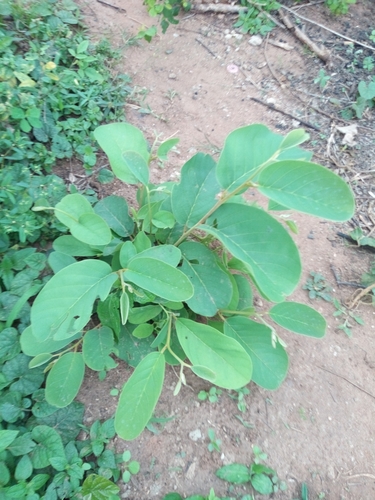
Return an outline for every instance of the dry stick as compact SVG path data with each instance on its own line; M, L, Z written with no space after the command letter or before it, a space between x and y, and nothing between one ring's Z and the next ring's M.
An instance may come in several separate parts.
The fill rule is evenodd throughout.
M239 13L248 11L248 7L238 6L239 5L218 4L210 3L208 4L200 4L192 6L192 10L202 13L210 12L221 13ZM264 15L275 24L284 30L285 28L283 25L269 13L263 10L262 6L256 2L248 0L248 3L254 6Z
M291 22L287 15L280 9L279 14L286 27L303 43L307 45L318 57L327 63L329 63L330 59L330 53L324 48L322 48L315 44L310 38Z
M272 104L267 103L261 100L254 97L251 97L250 99L272 110L276 111L297 121L309 128L313 129L317 131L320 131L320 129L314 125L304 121L300 118L293 115L277 107Z
M122 8L123 7L118 7L105 1L106 0L98 0L96 1L102 4L112 8L126 13L126 9Z
M350 384L366 394L375 399L375 396L369 392L359 386L347 378L332 371L322 366L316 365L319 368L346 381Z
M360 474L356 474L348 477L347 480L348 480L360 477L366 477L371 479L375 479L375 476L371 474L366 473L362 473Z
M363 43L348 37L329 28L317 22L303 16L293 11L293 9L290 9L282 5L281 8L293 14L297 17L298 17L327 31L333 34L346 40L361 46L370 50L375 51L375 48ZM280 14L280 9L279 12Z
M352 301L348 307L350 309L351 309L356 305L357 305L361 298L368 294L370 292L375 288L375 283L371 284L371 285L360 291Z
M264 57L268 67L271 73L274 78L279 84L282 89L286 86L280 81L280 80L274 71L271 64L270 64L268 59L267 56L267 48L269 40L269 34L268 32L264 48Z
M206 45L198 38L195 38L195 40L205 48L214 58L218 58L220 56L218 56Z

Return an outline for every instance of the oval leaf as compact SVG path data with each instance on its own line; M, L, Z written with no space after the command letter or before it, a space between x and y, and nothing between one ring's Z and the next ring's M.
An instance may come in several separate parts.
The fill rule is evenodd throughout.
M132 219L129 215L129 208L125 199L119 196L111 195L99 201L94 208L95 213L102 217L107 223L110 228L117 234L122 237L130 236L133 233L134 223Z
M119 401L115 416L115 428L118 435L125 440L131 440L139 436L146 426L151 417L162 390L165 368L165 360L163 354L154 352L147 355L138 365L129 379L124 386Z
M107 224L99 215L92 213L85 213L80 216L77 222L70 225L70 230L73 236L78 240L89 245L98 246L104 246L110 243L112 236L111 230Z
M184 301L189 299L194 294L193 286L186 276L180 271L160 260L144 257L138 257L131 260L128 265L128 269L124 273L124 279L132 282L136 285L154 294L167 300L176 301Z
M70 352L63 355L53 366L47 377L45 395L47 402L60 408L68 406L76 396L82 383L85 370L85 364L81 353L74 352Z
M224 334L237 340L249 355L253 363L253 369L252 380L258 385L266 389L275 389L279 387L287 374L288 366L288 357L284 348L278 342L274 348L272 342L272 332L270 328L262 324L257 323L247 318L238 316L234 316L226 320L224 324Z
M102 301L107 297L113 284L118 277L107 263L97 260L87 259L64 268L49 280L35 300L31 310L31 322L35 327L32 332L39 342L49 339L60 340L71 337L82 329L90 320L94 301L99 296Z
M251 477L250 472L248 467L242 464L233 463L228 465L224 466L216 471L216 476L225 481L235 484L243 484L249 481Z
M120 297L120 309L121 321L122 325L125 325L128 319L129 311L130 307L130 303L128 294L126 292L122 292L121 296Z
M101 371L107 369L111 359L109 355L112 353L114 345L113 331L108 327L104 326L103 327L86 332L83 339L82 352L85 364L92 370Z
M342 222L348 220L353 216L355 208L354 196L350 188L343 179L326 168L320 165L304 161L291 160L277 162L266 167L259 175L259 191L266 196L276 202L289 208L330 220Z
M55 214L59 221L70 229L71 225L78 222L80 216L86 213L93 213L94 211L89 201L82 195L77 193L66 195L55 207Z
M222 334L212 327L183 318L176 320L176 329L179 341L187 356L194 366L199 366L207 368L215 374L215 384L221 387L229 389L237 389L244 386L251 380L252 370L252 363L250 358L246 352L237 341Z
M200 226L199 228L217 237L225 246L230 253L249 267L253 280L263 295L270 300L276 302L282 302L287 295L291 294L297 285L301 274L301 264L298 250L293 240L285 228L271 216L263 210L252 206L233 204L226 204L217 209L209 220L209 224ZM212 226L216 221L216 227Z
M122 156L127 165L127 166L130 171L139 182L145 185L147 185L149 181L149 170L148 165L144 158L138 153L134 151L125 151Z
M293 332L312 337L321 338L325 335L326 327L326 321L324 317L314 309L304 304L293 302L283 302L273 307L269 312L270 317L279 325Z

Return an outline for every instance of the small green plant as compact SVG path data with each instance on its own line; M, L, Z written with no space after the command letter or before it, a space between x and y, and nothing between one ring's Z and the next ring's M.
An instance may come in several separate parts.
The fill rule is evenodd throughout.
M250 394L250 390L246 387L244 387L234 391L233 390L234 394L229 393L229 396L233 399L237 400L237 407L240 412L245 412L247 408L245 397L246 395Z
M114 173L121 181L138 185L138 208L130 208L122 197L112 195L94 202L77 193L65 196L55 207L39 203L33 210L52 212L71 232L54 240L50 257L59 269L38 294L31 309L31 325L22 332L21 343L24 353L33 357L32 366L41 365L46 373L46 396L48 403L65 408L75 397L83 381L86 366L100 373L116 367L115 356L135 369L121 391L115 417L115 431L124 439L134 439L143 431L152 416L163 386L166 363L178 369L175 395L185 383L185 372L189 370L217 387L234 390L247 385L250 380L267 389L277 389L287 374L288 356L283 343L267 319L298 334L319 338L325 335L326 322L319 313L307 305L284 300L297 288L302 269L299 253L286 224L272 215L273 211L292 209L338 221L353 217L354 197L348 185L331 171L310 161L312 154L297 147L308 138L303 130L294 130L284 137L274 133L263 125L250 125L236 130L229 135L217 163L209 154L197 153L183 166L179 183L169 182L156 185L149 182L149 163L161 151L166 154L164 143L151 152L140 130L128 123L114 123L96 128L95 137L108 156ZM242 195L250 188L256 188L273 202L267 211L249 202ZM272 303L269 311L256 312L253 301L253 287Z
M332 295L331 297L332 287L328 283L324 277L324 276L319 273L314 272L310 272L310 276L303 287L304 290L308 290L309 294L309 298L312 299L320 298L328 302L332 302Z
M191 3L187 0L145 0L143 2L146 6L149 13L151 17L160 16L161 22L162 31L164 34L170 24L178 24L178 20L177 17L181 10L189 11L191 7ZM155 33L151 35L154 36Z
M242 464L234 463L223 467L217 470L216 474L219 478L224 480L233 484L241 484L250 483L254 490L262 494L267 495L286 490L286 483L279 480L275 471L260 463L267 460L267 455L261 451L258 447L254 446L253 449L255 456L254 462L249 467Z
M371 56L367 56L369 57L365 57L363 61L363 69L368 70L366 71L371 71L373 70L375 66L375 62L373 57Z
M205 496L199 495L193 495L185 498L185 500L220 500L220 497L217 497L215 493L213 488L211 488L210 491L209 495ZM172 493L168 493L168 494L164 496L162 500L183 500L183 497L179 494L174 492ZM234 500L232 499L227 498L225 499L221 499L224 500ZM243 500L248 500L244 498L243 498Z
M222 441L215 436L215 431L211 428L209 429L208 430L208 437L210 441L208 445L208 450L211 452L215 451L219 452L221 451L221 447Z
M139 471L140 469L140 465L138 461L131 460L131 452L127 450L122 454L123 468L126 468L125 469L122 475L122 479L124 483L128 483L130 480L132 475L136 475Z
M347 13L351 4L355 4L357 0L325 0L325 4L333 14L339 15Z
M368 36L371 41L375 43L375 30L372 30L371 34L369 35Z
M219 401L219 397L221 396L222 392L223 391L215 387L211 387L208 392L203 390L201 390L198 394L198 398L199 400L204 401L208 399L210 403L215 403Z
M317 78L314 79L314 83L320 84L319 85L320 89L323 91L331 77L330 76L326 74L324 69L320 69Z
M333 299L333 304L336 309L332 316L337 317L342 317L343 321L337 328L344 331L348 335L346 336L352 337L352 330L353 324L349 322L352 318L356 323L360 325L364 325L362 318L357 315L344 306L341 302L336 299Z
M366 109L370 109L374 108L375 104L375 81L373 80L367 83L362 80L358 86L358 93L356 101L351 107L346 109L342 112L345 117L350 119L355 115L359 119L361 119Z
M248 8L244 11L240 11L238 19L233 26L240 28L243 33L258 34L265 35L273 29L275 25L265 13L269 13L280 8L280 4L274 0L266 0L260 4L256 4L253 2L249 2L246 0L241 0L241 5Z

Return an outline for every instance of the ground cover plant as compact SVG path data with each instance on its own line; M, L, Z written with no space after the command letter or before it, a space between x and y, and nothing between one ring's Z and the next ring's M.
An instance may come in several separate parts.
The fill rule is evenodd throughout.
M0 177L2 212L0 218L1 226L0 233L1 249L17 242L34 242L42 236L52 239L63 226L59 224L55 228L50 217L31 212L30 208L36 199L43 198L54 204L67 193L63 180L51 172L57 160L78 158L89 173L96 164L96 147L92 135L93 130L105 120L119 119L123 117L123 103L129 91L129 80L124 74L112 79L107 77L116 55L107 42L93 44L85 34L77 5L69 0L14 2L5 0L0 7Z
M252 125L235 130L228 136L217 164L210 155L196 154L182 167L180 183L170 182L154 185L149 181L149 163L166 152L175 142L165 142L155 151L149 151L147 141L136 127L121 122L98 127L94 135L107 155L115 176L126 183L138 185L138 208L129 208L125 199L111 195L93 204L77 193L65 196L55 207L37 204L33 210L53 212L58 220L69 228L71 234L55 239L49 262L55 274L38 294L31 309L31 326L22 331L21 342L24 353L32 357L31 366L44 366L47 373L46 400L57 407L64 407L74 401L83 379L86 365L102 376L117 365L113 355L136 368L122 389L115 417L115 431L124 439L134 439L142 432L152 415L162 389L166 363L178 367L179 373L175 389L176 394L185 382L187 369L221 388L239 389L252 380L263 388L276 389L282 382L288 370L288 356L283 342L270 321L299 334L319 338L324 335L326 324L322 315L306 305L285 300L297 286L301 273L301 260L289 228L278 215L280 210L292 209L335 221L345 221L353 215L354 199L351 190L341 178L322 166L311 162L311 154L298 146L309 137L302 129L294 130L284 137L274 133L262 125ZM267 210L247 201L244 195L248 189L256 189L270 200ZM253 301L253 288L272 304L269 310L256 311Z

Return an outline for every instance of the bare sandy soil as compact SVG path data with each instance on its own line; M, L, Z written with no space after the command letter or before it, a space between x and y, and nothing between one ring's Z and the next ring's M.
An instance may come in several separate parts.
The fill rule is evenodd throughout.
M327 47L331 54L331 66L327 67L287 31L277 27L260 46L249 45L249 36L232 29L234 16L211 14L182 16L179 24L156 36L150 44L143 41L139 46L129 46L129 39L143 26L153 24L140 0L111 0L111 4L127 11L117 10L97 2L80 1L91 35L98 38L105 36L122 49L123 57L117 70L131 75L135 89L133 100L126 108L128 120L142 130L150 142L176 136L182 141L163 168L155 164L152 169L153 180L177 179L181 166L197 151L209 152L216 157L227 135L238 126L260 122L283 134L300 125L301 120L321 129L305 128L312 135L308 147L316 153L314 159L341 174L352 186L359 202L356 217L347 225L337 225L302 215L292 215L300 230L296 239L302 255L304 271L300 286L291 299L315 306L327 319L329 327L325 339L316 340L280 331L290 357L290 371L281 389L271 393L250 383L246 412L241 414L226 390L217 403L199 402L198 391L211 387L192 375L187 385L175 398L172 393L177 378L172 369L168 372L165 387L155 413L157 417L173 417L158 434L147 430L134 442L114 441L118 450L130 449L134 458L141 463L141 471L123 490L122 497L134 500L161 499L167 492L177 491L185 495L206 494L212 486L218 496L239 496L251 491L249 486L230 492L226 483L215 477L215 471L224 464L236 462L248 464L253 460L252 446L259 446L268 456L267 462L288 485L287 491L274 494L275 500L300 498L301 484L307 482L310 499L369 500L375 498L375 386L375 320L373 307L360 302L354 313L366 323L362 327L350 318L352 337L337 328L344 318L333 316L334 306L322 300L311 300L302 288L311 271L322 273L334 288L332 295L346 305L356 288L337 284L332 265L346 282L358 282L373 260L372 254L347 244L337 236L337 230L348 234L357 224L368 234L374 226L373 200L375 191L374 171L375 129L374 111L367 111L360 122L355 147L342 146L343 135L335 127L347 124L333 118L342 107L354 100L358 83L364 76L363 68L352 63L359 45L352 50L347 42L314 24L302 22L302 27L314 41ZM306 17L357 40L370 43L367 36L375 26L375 3L371 0L358 0L346 17L335 19L319 2L304 6L299 12ZM109 394L113 387L120 389L132 371L124 365L120 365L100 384L95 373L88 374L79 398L87 405L87 422L112 416L117 399ZM211 427L222 442L222 453L207 451L207 432ZM330 79L323 92L314 80L323 68ZM131 198L132 190L116 184L110 189ZM271 104L295 117L287 116L256 102L252 98ZM275 46L271 42L285 42L294 48L288 52ZM201 438L192 441L190 432L200 430ZM361 57L375 54L363 47ZM236 414L251 425L243 426ZM330 96L341 100L330 104Z

